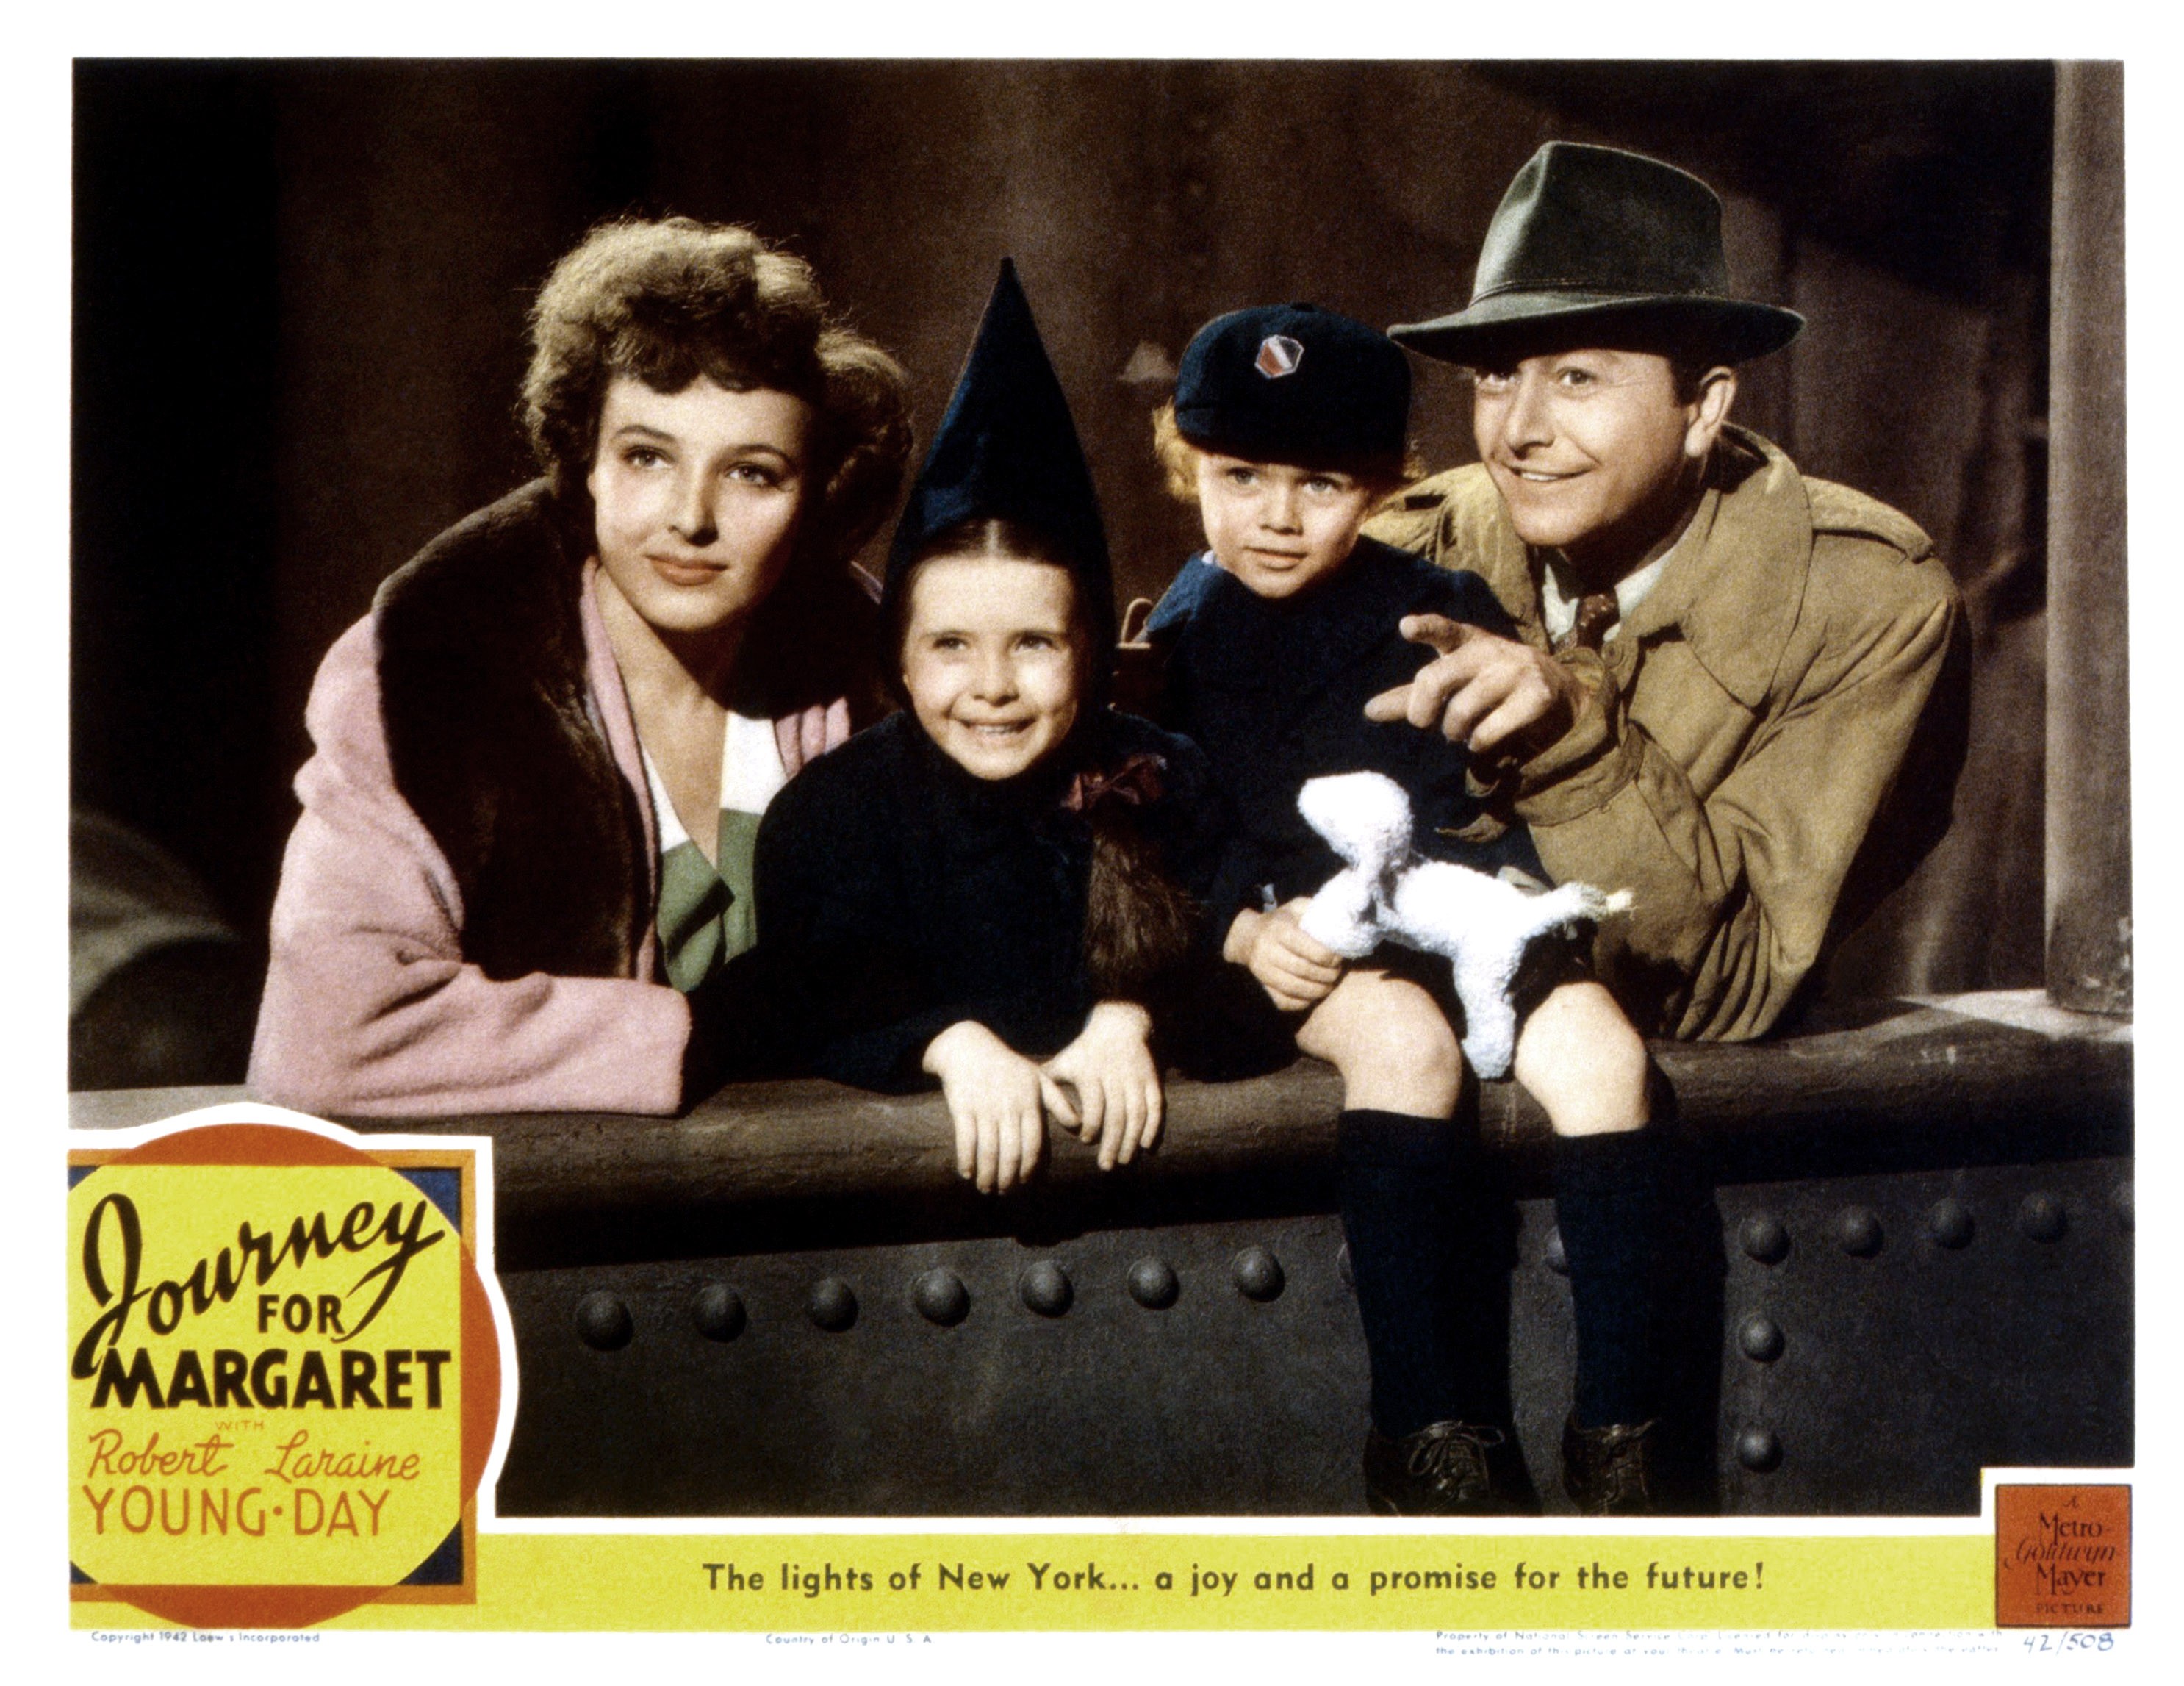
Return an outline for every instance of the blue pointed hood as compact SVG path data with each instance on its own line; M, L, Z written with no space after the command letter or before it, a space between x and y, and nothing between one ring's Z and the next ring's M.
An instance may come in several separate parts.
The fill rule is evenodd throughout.
M1011 260L1005 260L972 349L898 524L888 561L883 596L891 600L900 589L911 566L933 538L969 520L999 517L1026 524L1043 534L1074 572L1096 634L1112 643L1112 585L1109 554L1093 483L1062 389L1048 358Z

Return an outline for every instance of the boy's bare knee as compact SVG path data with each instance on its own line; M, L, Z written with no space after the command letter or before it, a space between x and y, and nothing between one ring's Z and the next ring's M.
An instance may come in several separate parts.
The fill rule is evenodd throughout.
M1591 981L1563 985L1549 994L1529 1015L1518 1037L1513 1075L1546 1111L1558 1135L1588 1135L1639 1129L1649 1120L1650 1061L1643 1041L1602 985Z
M1463 1066L1460 1047L1447 1019L1429 994L1412 983L1375 973L1353 971L1309 1019L1297 1038L1301 1049L1334 1064L1345 1079L1345 1106L1398 1112L1417 1116L1446 1116L1453 1112L1461 1091Z

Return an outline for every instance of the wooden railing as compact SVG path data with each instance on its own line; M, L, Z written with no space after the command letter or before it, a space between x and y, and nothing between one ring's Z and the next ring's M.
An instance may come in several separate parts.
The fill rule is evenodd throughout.
M1851 1028L1738 1046L1656 1045L1653 1054L1672 1097L1675 1123L1731 1181L1808 1174L1829 1168L2000 1162L2128 1151L2132 1063L2128 1024L2050 1008L2037 991L1875 1005L1870 1020ZM504 1224L547 1228L577 1220L655 1220L680 1212L851 1202L939 1214L962 1202L945 1111L937 1096L886 1097L813 1080L735 1086L676 1119L572 1114L357 1121L358 1127L489 1135L494 1139L498 1207ZM1174 1081L1159 1150L1121 1171L1102 1175L1089 1148L1057 1133L1042 1181L1052 1197L1288 1172L1308 1179L1331 1164L1340 1086L1330 1068L1302 1061L1271 1076L1222 1086ZM72 1121L83 1129L128 1125L249 1094L240 1089L86 1092L72 1097ZM1549 1136L1545 1116L1512 1084L1485 1084L1477 1103L1482 1139L1529 1166Z

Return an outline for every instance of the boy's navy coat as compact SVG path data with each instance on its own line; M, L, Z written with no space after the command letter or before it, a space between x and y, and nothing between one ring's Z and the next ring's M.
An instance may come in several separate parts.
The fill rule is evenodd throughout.
M1278 903L1316 892L1342 864L1296 811L1298 790L1311 777L1370 769L1394 778L1411 796L1419 852L1492 872L1506 863L1546 879L1521 826L1490 843L1465 843L1447 834L1480 818L1480 802L1466 789L1467 753L1435 732L1366 719L1363 706L1374 694L1407 683L1433 657L1430 649L1402 638L1397 625L1405 614L1436 613L1507 637L1515 628L1479 576L1446 570L1369 539L1363 539L1335 572L1290 599L1261 599L1202 553L1187 564L1147 622L1146 637L1168 647L1164 723L1201 745L1236 812L1238 828L1214 889L1216 913L1261 904L1265 886Z

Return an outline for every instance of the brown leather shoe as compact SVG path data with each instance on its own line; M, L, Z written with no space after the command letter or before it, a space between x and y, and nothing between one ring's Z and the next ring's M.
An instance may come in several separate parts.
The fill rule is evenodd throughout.
M1656 1515L1657 1505L1651 1437L1658 1419L1635 1425L1616 1425L1594 1428L1580 1427L1574 1414L1566 1421L1562 1445L1563 1486L1581 1515L1601 1516Z
M1524 1508L1493 1467L1507 1439L1499 1429L1445 1420L1397 1440L1368 1429L1363 1460L1368 1505L1376 1514L1393 1516L1499 1515L1518 1513Z

